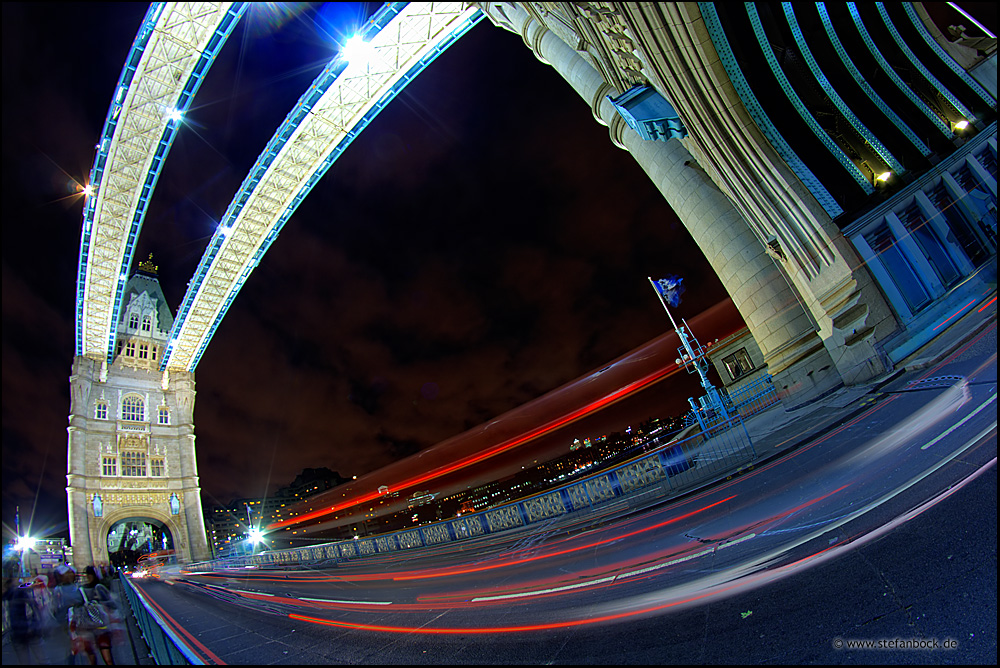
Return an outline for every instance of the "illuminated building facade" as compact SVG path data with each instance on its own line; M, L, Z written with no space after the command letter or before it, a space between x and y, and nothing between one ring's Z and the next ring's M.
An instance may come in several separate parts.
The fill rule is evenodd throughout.
M612 142L631 153L673 208L718 275L744 319L784 402L793 408L839 387L873 380L936 335L935 324L996 280L996 39L949 40L918 3L547 3L480 3L495 25L519 34L542 62L549 64L589 103L596 121L608 126Z
M160 373L159 364L173 319L157 277L157 270L151 261L143 262L125 286L121 315L117 323L114 361L108 364L83 355L75 358L71 378L71 409L69 419L67 490L73 562L78 569L94 563L112 563L111 553L123 546L139 551L174 549L182 562L208 559L196 461L193 419L195 392L193 372ZM150 536L140 544L132 539L146 532Z

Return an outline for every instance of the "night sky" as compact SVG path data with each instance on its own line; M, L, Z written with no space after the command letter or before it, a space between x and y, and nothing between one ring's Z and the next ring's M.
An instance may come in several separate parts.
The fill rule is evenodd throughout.
M519 38L484 20L412 83L354 142L295 213L239 295L197 368L196 434L203 503L210 505L274 492L306 467L328 467L348 477L367 474L443 441L486 448L487 424L527 430L616 389L659 358L675 358L676 337L663 338L601 375L595 372L663 335L671 326L646 278L680 274L688 289L676 314L688 319L704 343L743 325L718 281L676 217L628 153L614 147L584 101L549 67L537 61ZM3 4L3 520L6 539L18 504L22 525L49 536L66 532L65 483L69 375L74 351L74 301L82 212L77 186L86 182L111 96L146 6L141 4ZM133 262L153 253L166 297L175 312L219 218L272 133L337 47L377 5L310 5L282 24L252 8L232 35L194 101L167 161L148 212ZM680 414L698 387L683 371L639 394L516 450L519 462L550 457L578 438L620 430L649 417Z

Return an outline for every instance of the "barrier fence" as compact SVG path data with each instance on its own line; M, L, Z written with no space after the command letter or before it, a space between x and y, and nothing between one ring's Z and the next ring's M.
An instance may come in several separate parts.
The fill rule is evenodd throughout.
M444 544L528 526L572 513L583 512L608 502L642 495L643 499L671 496L706 480L728 474L757 457L753 445L738 413L731 418L706 423L707 429L677 442L661 443L655 440L645 447L654 451L615 468L531 497L470 515L382 535L312 546L271 551L209 562L203 566L229 568L249 566L269 567L336 562L385 553Z
M153 658L160 665L205 665L204 661L195 653L186 644L164 621L160 615L149 603L146 598L125 575L121 574L118 579L126 596L138 626Z
M772 378L769 374L765 374L760 378L737 389L728 393L729 403L728 407L732 412L737 413L743 418L749 417L771 406L779 401L778 397Z

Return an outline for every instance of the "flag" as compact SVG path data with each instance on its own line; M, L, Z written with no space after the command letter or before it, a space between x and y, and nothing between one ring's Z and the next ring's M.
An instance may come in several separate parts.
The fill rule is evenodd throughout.
M683 279L673 275L669 275L665 278L654 281L654 287L657 291L670 306L677 307L680 303L680 295L684 292L685 288L681 285Z

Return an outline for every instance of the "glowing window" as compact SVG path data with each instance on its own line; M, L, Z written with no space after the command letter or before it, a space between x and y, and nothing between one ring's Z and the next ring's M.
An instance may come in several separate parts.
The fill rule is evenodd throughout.
M146 456L145 452L128 451L122 452L122 476L139 477L146 475Z
M122 420L141 422L145 420L144 403L143 398L133 395L124 397L121 415Z

